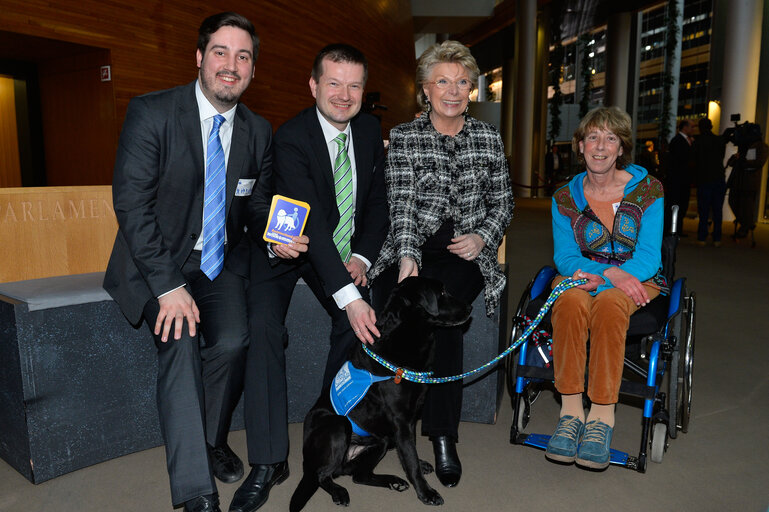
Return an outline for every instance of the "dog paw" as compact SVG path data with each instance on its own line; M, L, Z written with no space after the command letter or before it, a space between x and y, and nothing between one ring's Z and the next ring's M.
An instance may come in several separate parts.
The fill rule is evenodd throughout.
M433 473L434 469L432 465L428 462L420 459L419 462L420 466L420 470L423 475L429 474Z
M429 488L418 496L421 501L427 505L439 506L444 504L444 500L438 492L431 488Z
M345 507L349 506L350 502L349 495L346 489L340 487L340 488L334 490L331 494L332 499L335 504L341 506L345 506Z
M403 492L409 489L409 483L404 480L393 476L393 479L389 485L390 488L399 492Z

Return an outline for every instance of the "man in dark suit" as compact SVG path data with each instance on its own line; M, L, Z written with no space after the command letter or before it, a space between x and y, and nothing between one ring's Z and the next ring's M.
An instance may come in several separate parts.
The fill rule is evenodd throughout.
M234 13L221 13L205 19L200 27L197 52L198 79L191 84L134 98L129 104L118 147L113 182L113 200L119 228L103 285L134 326L144 320L152 331L158 354L157 399L161 430L165 443L173 504L190 511L219 511L215 477L231 483L243 476L242 463L227 445L231 414L241 395L248 336L245 283L249 270L249 244L242 240L245 226L257 232L264 229L271 194L271 128L268 122L237 102L253 78L259 40L250 21ZM307 246L300 244L275 251L281 257L295 256Z
M272 273L269 279L252 279L248 292L249 309L260 313L250 316L252 345L249 351L246 372L245 411L249 461L252 471L235 494L230 512L253 512L265 503L272 486L283 481L288 474L287 457L288 449L286 389L284 348L287 343L285 317L294 287L301 276L332 319L330 346L322 387L327 389L352 347L360 341L372 343L379 333L375 326L375 314L369 305L366 272L376 259L387 232L388 212L383 172L384 152L380 126L374 117L360 112L367 73L367 62L362 52L348 45L336 44L325 47L316 57L309 84L317 105L303 111L280 127L274 138L274 174L277 193L311 204L306 229L311 243L306 258L271 266L269 252L254 250L252 273L262 277Z
M666 162L666 176L664 185L666 209L665 214L665 231L670 227L669 214L670 206L678 204L677 231L681 236L685 236L682 230L683 219L686 214L689 205L693 168L692 139L692 124L687 120L682 120L678 126L678 133L671 139L668 149L669 153Z

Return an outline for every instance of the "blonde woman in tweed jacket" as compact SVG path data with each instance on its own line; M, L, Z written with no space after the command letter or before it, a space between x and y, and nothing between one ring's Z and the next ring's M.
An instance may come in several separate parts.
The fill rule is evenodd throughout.
M445 41L426 50L419 59L417 67L417 99L424 112L413 121L395 127L390 133L390 142L385 173L390 211L390 229L379 257L368 276L373 281L372 296L375 308L380 311L394 285L409 276L420 275L441 280L452 295L470 302L484 289L487 314L491 315L505 286L505 277L498 267L497 250L512 216L513 200L507 165L499 132L495 127L466 115L469 95L477 82L479 68L467 47L455 41ZM423 408L422 433L432 439L436 460L436 473L443 485L450 487L457 485L461 476L461 465L456 451L462 396L462 381L430 386ZM437 377L462 373L463 333L461 328L447 328L438 330L434 368Z

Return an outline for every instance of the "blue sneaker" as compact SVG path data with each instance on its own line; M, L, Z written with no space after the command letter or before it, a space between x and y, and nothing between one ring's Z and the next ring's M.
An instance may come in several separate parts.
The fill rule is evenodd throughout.
M610 446L613 432L613 428L598 420L594 420L587 423L583 437L576 456L576 463L581 466L596 469L602 469L607 467L610 463Z
M576 417L570 415L566 415L560 418L554 433L548 442L545 455L548 459L560 462L573 462L576 457L578 446L585 430L585 425L583 421Z

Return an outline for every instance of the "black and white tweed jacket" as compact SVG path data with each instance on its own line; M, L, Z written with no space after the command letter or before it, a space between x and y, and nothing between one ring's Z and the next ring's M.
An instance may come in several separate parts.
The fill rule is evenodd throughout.
M390 210L390 229L377 261L370 271L369 277L372 281L378 274L404 257L412 257L421 268L421 246L448 218L454 222L455 235L476 233L483 239L486 245L474 261L478 264L484 279L487 314L492 314L506 283L506 278L499 268L497 260L497 249L512 217L514 205L507 164L498 130L492 125L467 116L463 129L455 136L442 135L435 130L426 114L410 122L399 125L391 130L385 174Z

